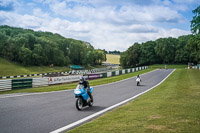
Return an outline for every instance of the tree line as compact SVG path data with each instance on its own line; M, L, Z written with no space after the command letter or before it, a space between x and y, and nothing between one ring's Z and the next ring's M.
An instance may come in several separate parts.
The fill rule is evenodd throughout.
M8 60L18 62L24 65L43 65L47 66L48 65L53 64L57 66L68 66L69 64L80 65L97 65L102 63L106 58L105 51L99 49L95 49L90 43L82 41L64 37L58 34L54 34L50 32L32 31L34 30L13 27L7 26L0 26L0 56Z
M198 35L187 35L181 36L176 39L171 37L165 38L160 38L154 41L148 41L144 43L140 44L139 43L135 43L124 52L121 53L120 58L120 64L121 64L123 68L133 67L141 65L162 64L187 64L188 62L192 62L196 64L200 62L200 34L196 34Z
M115 51L110 51L107 53L112 54L120 55L120 51L114 50Z

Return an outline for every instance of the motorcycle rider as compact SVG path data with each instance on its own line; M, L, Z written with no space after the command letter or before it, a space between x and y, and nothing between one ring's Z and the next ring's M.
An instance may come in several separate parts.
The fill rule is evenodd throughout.
M92 101L93 103L93 101L90 90L89 82L86 80L85 80L84 76L81 76L80 79L79 84L83 85L84 87L84 89L86 89L88 94L90 97L90 98Z
M137 81L141 82L141 79L138 73L136 80Z

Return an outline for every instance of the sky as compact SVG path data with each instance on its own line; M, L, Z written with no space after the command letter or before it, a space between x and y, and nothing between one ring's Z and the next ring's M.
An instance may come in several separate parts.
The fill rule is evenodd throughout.
M191 12L200 5L200 0L0 0L0 25L7 25L15 27L19 27L36 31L45 31L57 33L67 38L71 38L88 42L96 49L104 49L108 51L118 50L122 52L126 50L136 42L141 43L152 40L155 40L159 38L174 37L176 38L182 35L186 35L191 34L190 27L190 23L194 14Z

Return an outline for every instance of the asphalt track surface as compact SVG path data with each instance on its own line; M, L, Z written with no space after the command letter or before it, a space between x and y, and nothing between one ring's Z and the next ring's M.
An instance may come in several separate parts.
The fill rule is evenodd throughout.
M0 95L0 133L13 133L11 132L20 133L46 133L51 132L91 115L107 108L118 103L143 92L151 88L159 83L169 75L173 70L171 69L166 70L162 69L159 69L154 71L141 75L142 83L141 81L141 86L136 86L135 77L127 79L122 81L104 85L94 87L93 98L94 96L94 103L93 107L87 107L80 111L76 110L75 103L76 99L74 97L73 90L71 90L56 92L36 94L32 94L6 95Z

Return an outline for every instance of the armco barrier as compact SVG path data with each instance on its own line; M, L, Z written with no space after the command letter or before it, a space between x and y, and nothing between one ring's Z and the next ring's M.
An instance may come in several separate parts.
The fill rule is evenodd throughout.
M141 70L149 68L147 67L149 66L144 66L142 67L132 68L120 70L107 72L105 73L101 73L102 76L100 76L104 78L108 77L120 75L128 73L135 72Z
M119 70L119 75L123 74L122 73L122 70Z
M119 75L119 71L115 71L115 75Z
M32 85L33 89L35 87L42 87L50 85L49 84L49 78L47 77L43 77L45 78L33 78Z
M103 78L107 77L107 73L101 73L103 74Z
M112 76L115 76L116 75L116 71L113 71L112 74Z
M32 88L32 78L28 78L26 79L12 79L12 88L13 90L16 89Z
M128 70L126 68L125 73L128 73Z
M72 74L78 75L82 74L80 75L94 73L98 72L107 71L112 69L112 67L107 67L105 68L99 68L88 70L73 70L68 72L70 73L64 72L56 72L48 73L34 74L23 75L13 76L5 76L1 77L0 75L0 79L15 78L20 78L24 77L25 79L25 77L40 76L45 76L51 74L70 74L74 75Z
M17 89L26 88L39 87L48 86L48 85L64 83L78 81L81 75L72 75L70 76L52 77L40 77L32 78L20 79L16 79L0 80L0 91L6 90ZM140 70L147 69L148 67L149 66L145 66L143 67L131 68L122 70L112 71L104 73L92 74L88 74L84 76L86 78L90 80L91 79L104 78L119 75L127 73L134 72Z
M9 80L0 80L0 91L9 90L13 89L12 88L11 81L11 79L7 79Z

